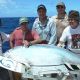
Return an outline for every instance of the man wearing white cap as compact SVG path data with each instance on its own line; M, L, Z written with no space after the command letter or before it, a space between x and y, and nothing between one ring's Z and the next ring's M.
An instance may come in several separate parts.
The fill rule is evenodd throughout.
M39 43L40 39L39 36L36 31L33 31L29 30L28 23L29 25L29 21L28 18L24 17L20 18L19 21L20 27L19 27L13 31L10 37L10 44L11 48L15 47L16 46L24 45L29 46L33 44Z

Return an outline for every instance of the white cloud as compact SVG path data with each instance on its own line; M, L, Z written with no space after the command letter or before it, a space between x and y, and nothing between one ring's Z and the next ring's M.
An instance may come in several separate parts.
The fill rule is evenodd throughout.
M0 0L0 4L5 4L10 3L11 4L15 4L15 1L11 0Z
M17 6L16 1L10 0L0 0L0 6L4 5L5 6L10 7L8 8L13 7Z
M6 4L6 0L0 0L0 4Z

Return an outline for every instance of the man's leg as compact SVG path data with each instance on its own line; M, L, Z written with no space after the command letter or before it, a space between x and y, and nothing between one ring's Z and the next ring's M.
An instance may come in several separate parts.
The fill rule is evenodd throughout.
M21 80L21 73L13 72L13 79L16 80Z

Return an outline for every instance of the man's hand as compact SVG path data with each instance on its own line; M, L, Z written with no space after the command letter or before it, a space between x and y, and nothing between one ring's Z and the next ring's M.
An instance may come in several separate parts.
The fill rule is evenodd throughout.
M60 47L64 48L65 46L64 42L60 42L56 45L59 47Z
M23 43L24 45L29 47L30 46L32 45L30 41L29 43L27 40L24 40Z

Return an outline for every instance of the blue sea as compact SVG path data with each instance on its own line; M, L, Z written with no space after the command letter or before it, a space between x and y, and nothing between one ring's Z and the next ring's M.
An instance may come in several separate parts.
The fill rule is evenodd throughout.
M19 17L11 17L9 18L1 18L0 21L0 31L2 32L6 32L4 33L11 34L9 33L13 32L13 30L19 26ZM3 45L3 52L4 52L9 49L10 49L9 40L7 43L6 41ZM28 17L29 21L29 28L31 29L34 21L36 17Z

